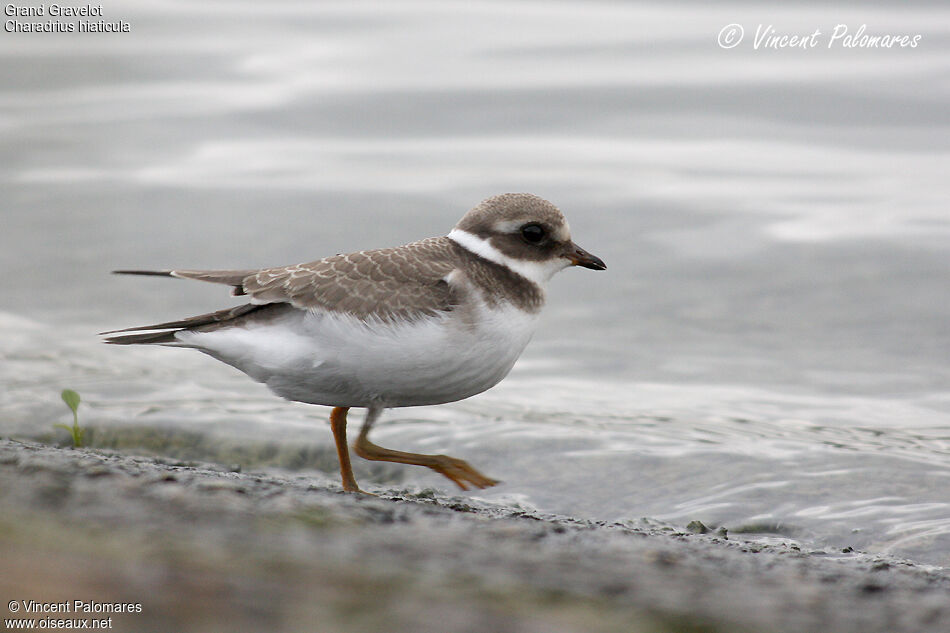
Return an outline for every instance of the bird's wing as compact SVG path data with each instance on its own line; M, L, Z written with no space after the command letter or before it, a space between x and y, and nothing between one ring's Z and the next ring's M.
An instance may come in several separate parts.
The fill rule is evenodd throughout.
M212 271L192 270L140 271L122 270L115 273L168 276L231 285L233 295L247 295L254 305L287 303L301 309L313 309L349 314L361 319L374 318L386 320L431 316L451 310L456 303L455 291L445 279L456 266L456 249L447 237L435 237L394 248L365 251L329 257L309 263L256 270L232 270Z
M399 247L337 255L306 264L260 270L244 279L241 287L254 304L286 302L302 309L318 309L349 314L362 319L373 317L388 320L395 318L417 318L451 310L454 305L453 292L446 278L455 267L452 243L447 237L422 240Z

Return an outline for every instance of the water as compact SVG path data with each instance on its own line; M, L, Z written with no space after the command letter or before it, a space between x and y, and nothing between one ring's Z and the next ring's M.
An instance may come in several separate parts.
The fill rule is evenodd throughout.
M67 385L83 393L83 420L99 428L173 428L249 444L272 440L331 449L324 408L284 403L234 371L186 350L108 348L95 341L95 331L198 314L230 304L220 288L183 282L109 277L110 268L247 267L294 263L337 252L396 244L447 231L467 208L494 192L531 190L564 208L577 242L609 263L607 273L569 269L554 280L540 330L508 380L483 395L456 404L388 412L373 438L387 447L460 455L506 483L477 496L604 520L702 521L758 536L792 538L831 549L850 546L950 566L950 218L948 199L950 11L938 5L753 8L738 4L592 3L187 3L136 2L104 5L105 18L130 22L131 34L5 34L0 40L0 174L3 184L0 266L4 272L0 324L0 433L35 437L69 416L57 393ZM718 32L731 22L744 25L748 39L760 23L790 34L866 24L869 32L922 34L917 49L754 49L748 40L728 51L715 44ZM451 485L423 470L395 467L383 474L413 485Z

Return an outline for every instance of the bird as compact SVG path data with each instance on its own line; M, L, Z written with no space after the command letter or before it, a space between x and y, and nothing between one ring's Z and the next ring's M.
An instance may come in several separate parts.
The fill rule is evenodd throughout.
M571 266L605 271L605 262L573 243L567 219L554 204L532 193L507 193L489 197L468 211L447 235L431 237L396 247L339 254L303 264L247 270L115 270L115 274L169 277L229 285L232 296L248 298L241 305L179 320L103 332L105 343L119 345L158 345L198 350L243 372L287 400L332 407L329 418L339 460L343 491L363 493L353 474L346 431L349 408L366 408L367 414L352 449L363 459L424 466L446 477L463 490L487 488L499 483L460 459L444 455L419 454L383 448L368 440L370 431L385 409L440 404L465 399L493 387L507 375L534 333L546 294L546 284L556 272Z

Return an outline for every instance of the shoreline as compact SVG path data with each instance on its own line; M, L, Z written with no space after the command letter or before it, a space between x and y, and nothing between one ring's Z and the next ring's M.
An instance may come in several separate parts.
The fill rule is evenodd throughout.
M69 449L4 439L0 441L0 580L6 619L52 616L9 612L9 601L140 603L141 613L62 614L55 617L113 617L113 630L215 631L225 622L229 630L311 631L317 621L321 631L672 631L950 631L950 571L883 556L750 542L736 536L643 525L614 524L541 514L513 506L489 504L439 491L372 486L373 497L342 493L337 482L317 473L236 472L214 464L192 464L94 449Z

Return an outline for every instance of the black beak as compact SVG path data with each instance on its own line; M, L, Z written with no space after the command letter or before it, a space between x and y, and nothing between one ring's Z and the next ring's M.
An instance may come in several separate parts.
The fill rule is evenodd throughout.
M569 250L565 257L569 259L572 265L585 267L594 270L606 270L606 265L602 260L583 249L572 242L570 245Z

